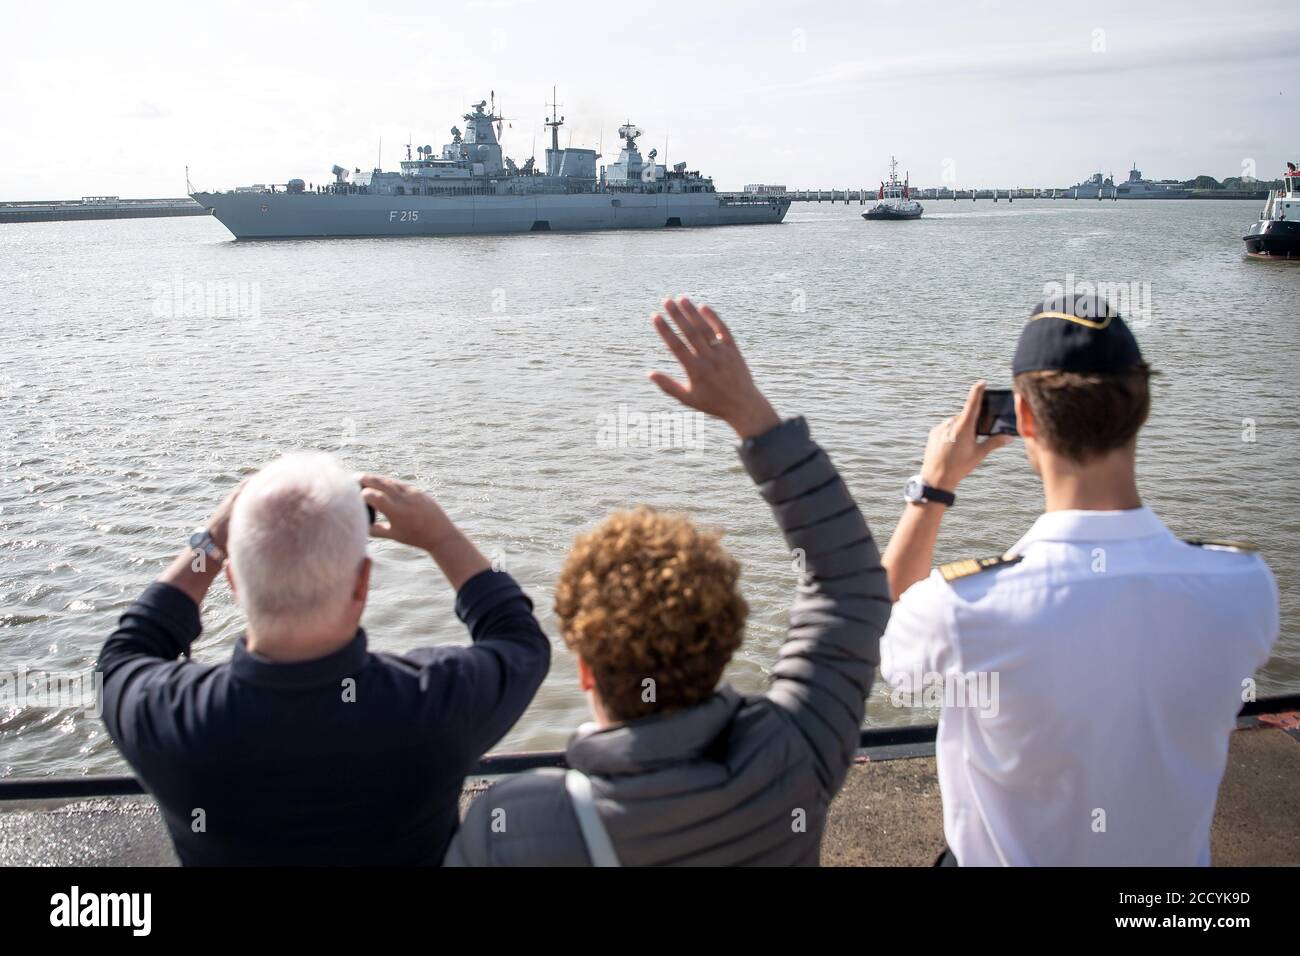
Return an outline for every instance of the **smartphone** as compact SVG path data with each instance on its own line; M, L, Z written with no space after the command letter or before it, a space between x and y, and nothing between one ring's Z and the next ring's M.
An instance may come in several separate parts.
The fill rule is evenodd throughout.
M984 436L1003 434L1018 435L1014 403L1014 392L1009 389L985 389L976 426L976 434Z
M375 508L369 503L364 501L363 499L367 512L369 522L372 526L377 521L377 513ZM359 486L359 490L364 490L364 486Z

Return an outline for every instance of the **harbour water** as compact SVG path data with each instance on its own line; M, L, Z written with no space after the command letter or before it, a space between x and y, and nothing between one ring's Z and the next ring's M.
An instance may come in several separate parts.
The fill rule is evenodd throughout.
M784 414L804 413L842 471L882 543L888 538L932 423L955 411L975 377L1005 387L1015 337L1047 283L1105 282L1128 297L1136 335L1159 375L1139 458L1143 496L1180 535L1253 540L1272 564L1281 591L1283 636L1259 681L1260 695L1300 690L1300 466L1296 462L1300 353L1295 327L1300 266L1246 260L1240 237L1258 213L1258 203L1017 201L1013 204L928 202L922 221L864 223L859 205L795 205L781 226L515 236L238 243L212 218L8 225L0 234L0 671L87 672L119 615L240 477L291 449L328 449L356 467L419 482L530 592L557 649L550 675L529 711L498 749L557 748L588 712L551 614L552 584L573 535L611 510L645 502L727 528L752 609L748 637L728 676L741 690L760 690L781 638L796 571L762 503L739 467L724 425L651 417L678 410L644 379L647 369L674 367L647 321L663 294L685 292L714 305L730 323L758 379ZM365 623L373 649L392 651L464 639L448 589L427 556L380 541ZM1017 445L996 454L964 486L940 538L938 560L997 553L1016 540L1042 507L1037 485ZM122 771L99 720L79 709L20 709L0 702L0 775ZM242 622L224 582L210 595L196 660L223 660ZM934 711L895 707L877 687L867 710L871 725L933 720Z

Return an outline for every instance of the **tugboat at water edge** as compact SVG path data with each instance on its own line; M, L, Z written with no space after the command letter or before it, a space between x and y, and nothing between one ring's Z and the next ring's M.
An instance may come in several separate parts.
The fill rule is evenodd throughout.
M1251 226L1243 239L1249 256L1264 259L1300 259L1300 172L1294 163L1288 163L1282 189L1271 191L1258 221Z
M889 181L881 183L877 203L873 208L862 214L865 220L906 220L919 219L924 211L922 205L910 197L910 187L907 176L901 183L896 177L896 159L891 156Z

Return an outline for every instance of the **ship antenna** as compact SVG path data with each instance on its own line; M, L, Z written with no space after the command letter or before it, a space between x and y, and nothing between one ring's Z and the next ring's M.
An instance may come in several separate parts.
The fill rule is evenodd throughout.
M551 109L551 116L545 120L544 125L550 129L552 136L552 150L557 153L559 152L558 139L558 131L560 126L564 124L565 117L558 115L558 105L556 94L556 88L553 84L553 92L552 101L549 105Z

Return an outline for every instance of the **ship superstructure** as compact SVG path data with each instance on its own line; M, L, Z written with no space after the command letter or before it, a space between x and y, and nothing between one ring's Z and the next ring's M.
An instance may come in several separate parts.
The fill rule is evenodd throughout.
M1104 176L1098 171L1085 180L1066 189L1064 194L1066 198L1089 199L1114 198L1116 194L1113 176Z

